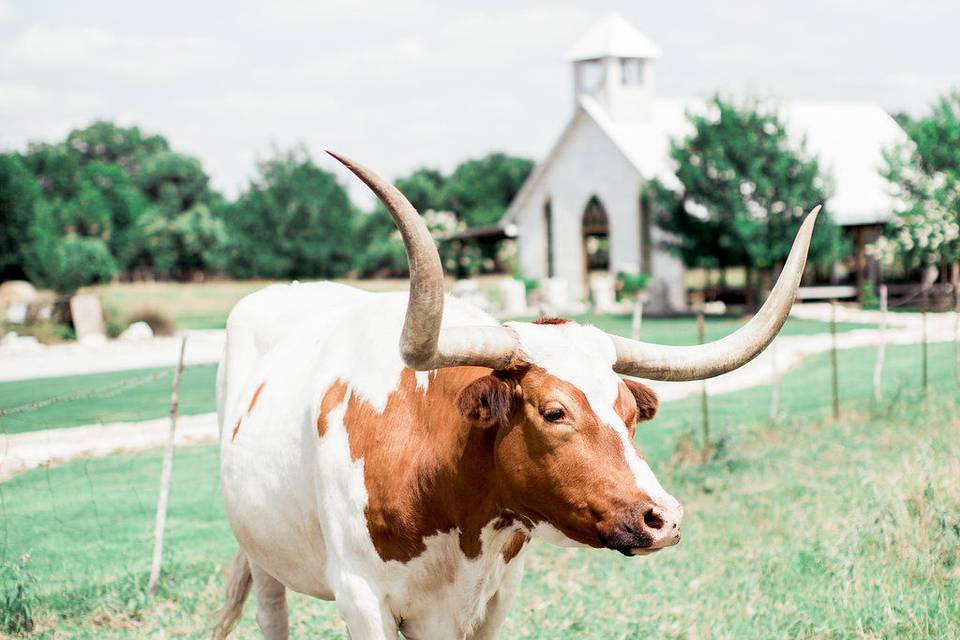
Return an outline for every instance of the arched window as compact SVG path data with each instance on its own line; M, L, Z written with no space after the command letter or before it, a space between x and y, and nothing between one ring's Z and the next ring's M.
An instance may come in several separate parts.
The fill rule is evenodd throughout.
M592 196L588 202L582 218L582 231L584 251L585 276L591 271L602 270L609 270L609 226L607 214L601 202L596 196Z

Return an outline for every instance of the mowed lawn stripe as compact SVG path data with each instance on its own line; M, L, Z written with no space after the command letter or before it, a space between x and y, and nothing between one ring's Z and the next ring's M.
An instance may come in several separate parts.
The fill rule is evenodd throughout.
M138 421L159 418L169 414L173 368L150 368L115 372L13 381L0 384L0 432L7 434L99 423ZM215 364L190 366L185 368L180 391L180 412L185 416L215 411ZM20 410L4 415L4 411L57 398L67 398L36 409ZM142 384L135 384L142 379L150 379Z

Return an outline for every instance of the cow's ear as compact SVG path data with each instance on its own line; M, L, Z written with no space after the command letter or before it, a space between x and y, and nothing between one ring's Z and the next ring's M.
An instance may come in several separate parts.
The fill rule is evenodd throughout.
M475 380L459 392L457 399L457 406L464 418L479 427L489 427L507 423L512 407L513 397L511 385L506 381L496 377L489 375Z
M634 397L636 402L638 414L638 422L648 421L654 417L659 407L659 400L655 392L649 387L641 383L628 379L623 379L624 382Z

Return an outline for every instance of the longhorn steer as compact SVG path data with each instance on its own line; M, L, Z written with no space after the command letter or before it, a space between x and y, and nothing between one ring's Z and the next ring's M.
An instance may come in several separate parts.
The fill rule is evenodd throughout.
M732 336L702 347L663 347L610 336L597 329L562 320L499 324L487 315L455 299L444 300L439 256L417 212L398 191L361 165L337 157L376 192L395 218L407 250L411 274L410 296L369 293L335 283L268 287L243 299L229 315L225 353L218 372L218 409L221 433L221 481L229 519L240 547L216 635L224 638L235 624L252 584L257 596L259 625L268 639L288 638L285 589L336 601L352 640L397 638L494 638L521 579L524 552L532 537L559 544L610 548L628 555L645 555L679 542L682 507L659 483L633 444L635 424L653 418L659 402L651 389L616 373L662 380L701 379L729 371L754 357L773 339L787 317L804 265L816 211L805 220L775 290L755 318Z

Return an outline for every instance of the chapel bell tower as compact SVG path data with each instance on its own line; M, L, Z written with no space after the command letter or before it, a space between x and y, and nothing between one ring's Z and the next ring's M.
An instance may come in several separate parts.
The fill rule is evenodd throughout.
M659 47L621 16L612 12L598 20L567 53L567 58L573 63L574 79L574 98L576 104L582 96L589 96L596 100L614 120L646 120L652 117L654 94L654 66L661 53Z

